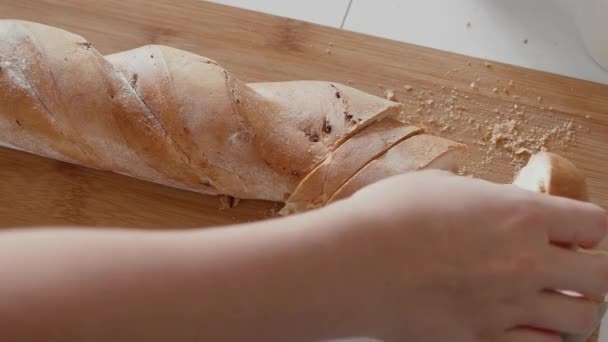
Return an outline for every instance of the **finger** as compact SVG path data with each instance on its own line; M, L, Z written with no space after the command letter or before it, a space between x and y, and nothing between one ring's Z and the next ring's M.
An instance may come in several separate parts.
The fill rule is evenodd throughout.
M497 342L563 342L562 337L558 334L534 329L526 328L518 328L511 330L507 331Z
M535 194L538 207L534 209L539 211L544 220L543 223L548 230L548 237L552 243L564 245L573 245L580 246L584 248L592 248L598 245L606 235L608 230L608 217L605 211L600 207L590 203L582 202L559 197L550 196L546 196L539 194Z
M608 291L608 254L594 254L554 247L549 254L550 262L548 267L543 271L545 273L542 286L545 288L574 291L582 294L589 298L602 299Z
M584 298L579 298L571 297L550 291L544 291L537 298L530 303L530 306L524 316L525 321L520 324L545 330L561 332L561 333L578 334L588 331L598 316L599 305Z

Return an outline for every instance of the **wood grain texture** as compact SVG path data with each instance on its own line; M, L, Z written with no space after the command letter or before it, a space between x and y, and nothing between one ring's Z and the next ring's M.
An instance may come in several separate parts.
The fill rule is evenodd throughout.
M608 208L608 91L607 86L496 63L490 68L472 58L277 17L227 7L197 0L163 1L150 2L142 0L117 1L69 0L0 0L0 17L30 20L59 27L83 35L102 53L107 54L148 44L164 44L213 58L245 81L280 81L302 79L329 80L346 83L373 94L383 95L378 83L397 90L407 83L420 90L447 95L454 87L471 98L470 115L481 119L492 114L492 108L517 104L527 106L530 120L542 124L549 121L572 119L582 132L565 153L588 175L593 201ZM40 224L70 224L168 228L231 223L264 218L272 204L247 201L236 210L218 211L218 199L123 178L123 176L75 167L0 148L0 225L7 227ZM507 158L497 158L478 174L483 178L506 183L510 182L514 172ZM492 84L504 83L512 79L517 85L518 99L491 92ZM468 144L476 141L468 126L449 134L434 132ZM473 144L469 152L470 161L482 159L483 149ZM411 113L417 108L416 101L396 92ZM553 112L542 111L536 100L541 95L546 106L553 106ZM479 89L471 89L468 84L477 77L481 79Z
M490 68L481 61L472 58L277 17L227 7L197 0L160 1L128 0L0 0L0 17L29 20L59 27L84 36L102 53L107 54L149 44L162 44L187 50L213 59L247 82L311 79L341 82L374 94L383 95L379 84L392 89L402 89L407 84L437 96L448 96L453 88L471 99L469 114L482 122L485 117L494 116L493 109L517 105L526 107L530 123L542 125L573 119L578 138L566 149L552 150L572 159L588 176L593 201L608 208L608 86L496 63ZM25 227L35 225L75 224L79 225L148 228L187 228L235 223L265 218L273 207L272 203L245 201L237 209L218 211L219 199L148 183L109 173L77 167L0 147L0 227ZM489 180L510 183L514 172L507 157L493 159L478 175ZM432 132L472 145L468 157L473 163L482 159L484 148L475 144L477 137L465 125L446 135L431 127ZM508 80L514 80L516 97L493 93L492 87L503 87ZM413 115L419 104L405 91L396 93ZM473 89L468 85L479 77L479 88ZM536 100L539 96L543 98L543 105Z

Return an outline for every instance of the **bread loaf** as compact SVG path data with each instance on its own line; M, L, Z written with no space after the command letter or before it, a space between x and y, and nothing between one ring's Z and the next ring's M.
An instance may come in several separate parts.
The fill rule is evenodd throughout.
M418 128L389 119L399 117L403 109L401 105L337 83L316 81L303 81L245 84L213 60L166 46L146 46L104 57L84 38L57 28L24 21L0 20L0 145L87 167L115 172L153 182L207 194L292 203L291 212L323 205L353 176L396 144L423 132ZM439 151L427 150L425 158L434 159ZM423 156L404 156L404 162ZM393 172L403 172L406 168L396 168Z

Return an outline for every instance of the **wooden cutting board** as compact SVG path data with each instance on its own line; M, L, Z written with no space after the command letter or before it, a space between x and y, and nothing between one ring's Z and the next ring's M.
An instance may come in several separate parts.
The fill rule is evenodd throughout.
M0 17L35 21L59 27L83 35L102 53L107 54L148 44L165 44L207 56L217 61L243 80L252 82L309 79L329 80L349 84L364 91L383 96L386 89L394 90L397 99L406 104L408 118L426 124L430 131L469 144L470 171L477 176L500 182L510 182L514 172L514 151L492 150L490 126L499 125L498 130L508 129L509 120L516 120L516 130L524 131L536 127L539 137L552 131L557 144L552 149L569 157L588 175L593 201L608 208L608 86L476 59L435 50L195 0L168 1L116 0L0 0ZM245 201L236 209L219 210L219 199L147 183L115 174L82 168L18 152L0 148L0 227L65 224L100 226L155 228L186 228L249 221L267 217L274 207L272 203ZM525 161L526 151L519 151L518 161ZM452 112L457 119L443 122ZM572 141L564 144L566 133L571 135ZM568 131L563 127L571 121Z
M525 162L526 150L520 150L548 134L549 148L570 158L588 175L593 200L608 209L608 86L476 59L435 50L267 15L226 7L197 0L119 0L0 0L0 17L35 21L59 27L83 35L102 53L107 54L148 44L164 44L201 54L214 59L242 79L250 82L310 79L341 82L380 96L392 89L396 98L406 104L408 119L428 125L429 131L469 144L470 171L475 175L497 182L510 182L516 169L511 161ZM66 224L157 229L200 227L256 220L268 217L275 208L273 203L245 201L236 209L219 210L219 199L148 183L109 173L74 166L23 153L0 148L0 228ZM512 129L531 140L523 145L501 133Z

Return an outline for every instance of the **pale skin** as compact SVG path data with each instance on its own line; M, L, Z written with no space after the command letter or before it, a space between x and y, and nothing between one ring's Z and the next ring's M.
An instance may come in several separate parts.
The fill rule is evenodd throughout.
M507 185L498 185L437 172L425 172L391 178L363 190L350 199L307 214L246 225L184 232L155 232L56 228L0 232L0 341L174 341L312 341L353 336L368 336L390 341L519 342L561 342L560 332L576 333L586 330L595 318L597 305L588 299L568 297L549 290L566 288L594 298L608 292L608 257L584 251L597 245L606 233L606 212L595 205L526 192ZM557 245L579 245L583 250L566 249Z

